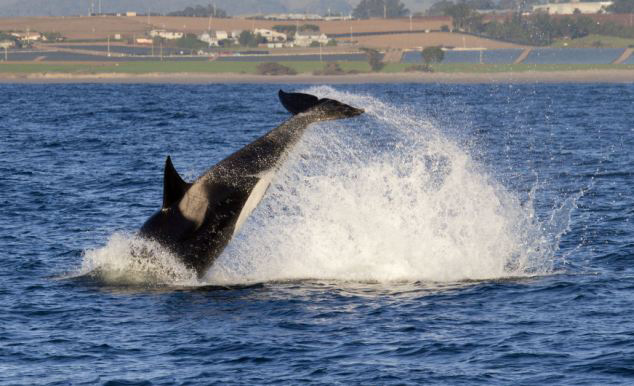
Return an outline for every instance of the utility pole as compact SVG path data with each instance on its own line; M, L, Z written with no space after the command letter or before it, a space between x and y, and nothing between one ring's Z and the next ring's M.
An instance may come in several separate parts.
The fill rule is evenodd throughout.
M110 37L108 34L107 41L107 56L110 57L111 57L110 48Z
M8 60L8 48L5 44L4 50L5 48L5 62L9 61Z
M102 14L102 7L101 0L99 0L99 14Z
M210 7L212 10L212 11L209 16L208 21L208 32L212 31L211 30L211 24L213 16L213 15L215 12L215 7L212 7L212 6L210 2Z
M387 6L388 5L384 4L384 19L388 18L387 17Z
M321 42L319 43L320 45L320 49L319 54L320 58L320 62L323 62L322 55L322 46L323 46Z
M409 20L409 29L411 33L413 29L412 26L412 15L410 11Z

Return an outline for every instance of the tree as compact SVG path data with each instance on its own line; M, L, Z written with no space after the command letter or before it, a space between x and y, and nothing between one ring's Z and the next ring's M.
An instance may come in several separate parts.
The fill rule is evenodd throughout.
M369 48L362 48L361 50L365 52L368 60L368 62L372 70L373 71L377 72L381 70L385 65L386 64L382 62L383 57L377 50Z
M193 50L200 50L204 49L208 47L208 43L206 43L198 39L196 35L188 33L181 38L176 40L174 44L178 47Z
M244 46L255 47L260 43L261 43L265 42L265 38L264 40L261 35L257 34L257 35L249 31L245 30L240 33L238 40L241 46Z
M310 24L305 24L301 26L300 25L299 30L302 32L306 31L311 32L318 32L320 31L320 27L318 25Z
M613 4L608 7L607 6L607 11L615 13L634 13L634 0L616 0Z
M296 33L297 29L296 25L275 25L272 27L272 31L273 30L280 33L284 33L288 35L292 35Z
M452 21L454 29L463 29L467 23L468 19L472 16L473 10L465 3L459 3L447 7L444 11L445 15L452 17Z
M454 5L453 1L447 0L441 0L431 5L429 9L426 12L428 16L444 16L445 14L445 9L450 7Z
M384 18L382 17L391 18L397 18L407 16L409 11L400 0L361 0L361 2L357 5L353 11L353 17L361 19L366 19L374 17Z
M207 6L198 5L194 7L186 7L184 10L171 12L166 15L168 16L174 16L197 17L207 17L224 18L228 18L227 12L210 4Z
M426 47L422 50L421 55L424 63L428 65L432 63L441 63L444 58L444 51L438 46L429 46L431 47Z

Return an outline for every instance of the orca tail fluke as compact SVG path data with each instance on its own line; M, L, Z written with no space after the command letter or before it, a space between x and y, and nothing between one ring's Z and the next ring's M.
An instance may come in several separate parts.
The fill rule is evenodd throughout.
M306 112L313 111L317 113L323 120L350 118L364 113L364 110L352 107L348 105L332 99L323 98L321 99L313 95L302 93L289 93L279 90L278 95L283 106L291 113L295 115Z

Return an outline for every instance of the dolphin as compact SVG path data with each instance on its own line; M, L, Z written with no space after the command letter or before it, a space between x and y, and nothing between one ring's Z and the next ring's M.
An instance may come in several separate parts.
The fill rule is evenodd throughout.
M185 266L195 270L200 278L226 247L264 196L276 171L288 152L299 140L309 125L316 122L348 118L360 115L365 111L334 100L301 93L287 93L281 90L278 94L281 103L293 116L274 129L232 154L209 169L192 183L185 182L175 169L169 156L165 159L163 201L161 208L148 219L140 229L139 233L142 237L155 240L175 254Z

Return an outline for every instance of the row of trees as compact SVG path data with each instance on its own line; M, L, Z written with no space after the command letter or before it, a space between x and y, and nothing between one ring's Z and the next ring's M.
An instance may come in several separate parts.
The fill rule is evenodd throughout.
M359 4L354 9L352 14L353 18L364 19L376 17L379 18L396 18L408 16L409 11L401 1L397 0L361 0Z
M634 0L616 0L613 4L606 9L610 12L617 13L634 13Z
M311 24L304 24L298 27L295 25L273 25L272 30L280 33L284 33L291 37L297 33L297 31L302 32L319 32L321 28L317 25Z
M239 34L238 41L241 46L256 47L261 43L266 43L266 39L259 34L256 34L250 31L244 30Z
M526 44L541 46L550 44L556 39L567 37L572 39L586 36L590 34L599 34L624 37L634 37L634 28L624 26L611 22L596 23L591 17L579 14L571 16L553 17L546 13L540 12L525 17L518 12L504 21L490 20L485 20L484 15L478 12L471 4L478 4L484 0L470 0L466 2L455 3L447 0L435 4L436 10L442 5L442 14L452 17L453 28L460 30L503 40ZM634 0L619 0L623 1L634 1Z
M353 9L353 15L355 18L364 19L375 17L395 18L408 16L409 11L400 0L361 0L357 6ZM226 18L229 17L225 11L214 6L210 5L206 6L198 5L194 7L187 7L183 10L168 13L168 16L206 17Z
M168 16L174 16L197 17L204 17L225 18L229 17L226 11L218 8L211 5L206 6L198 5L194 7L187 7L183 10L171 12L166 15Z
M538 13L529 17L523 17L516 15L503 22L492 21L487 23L473 22L469 25L471 31L496 38L534 45L549 45L556 39L565 38L580 38L592 34L626 37L634 37L634 28L620 25L610 22L598 23L588 16L578 15L554 18L545 13Z

